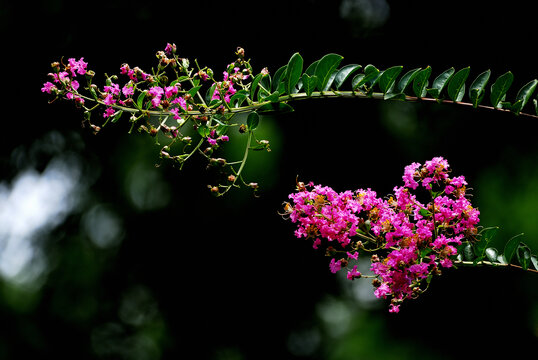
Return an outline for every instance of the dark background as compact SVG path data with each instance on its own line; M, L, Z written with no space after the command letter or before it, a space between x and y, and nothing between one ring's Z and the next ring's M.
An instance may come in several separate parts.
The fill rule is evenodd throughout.
M342 190L370 187L385 195L398 183L405 165L443 155L457 173L467 176L484 226L502 226L496 244L500 249L508 238L523 231L530 247L538 249L536 215L538 197L536 161L538 153L532 119L488 110L474 110L462 106L354 100L318 100L295 103L295 113L261 119L260 133L271 141L273 152L253 154L245 174L262 186L258 199L245 189L236 191L223 198L213 198L205 186L213 181L202 158L193 159L181 172L158 159L158 147L138 132L127 136L128 121L107 127L97 137L81 126L82 114L68 103L46 104L49 98L39 91L54 60L83 56L98 76L116 73L124 62L147 69L155 64L154 54L169 42L177 44L179 54L219 71L234 59L236 46L244 47L256 70L267 66L272 73L298 51L309 64L329 52L343 54L345 63L373 64L382 69L398 64L408 68L432 66L434 76L448 68L471 66L471 77L491 68L493 79L510 69L516 77L509 96L535 76L535 13L524 5L472 2L356 1L360 7L345 13L345 1L199 2L100 1L77 4L59 1L1 2L2 80L1 190L7 195L24 173L46 174L56 160L78 183L70 197L77 199L75 205L32 234L28 241L41 251L47 265L29 280L4 275L0 277L0 358L111 359L350 359L367 358L400 359L459 358L464 355L498 357L502 354L532 354L538 344L538 300L536 275L508 269L462 269L446 271L420 299L404 304L399 315L388 314L386 303L370 300L355 282L351 286L329 272L327 258L293 236L293 225L276 214L294 187L296 176ZM238 157L243 139L235 134L225 155Z

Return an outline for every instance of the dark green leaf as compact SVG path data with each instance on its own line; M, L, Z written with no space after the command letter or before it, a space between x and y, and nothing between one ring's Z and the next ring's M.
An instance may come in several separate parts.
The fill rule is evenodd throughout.
M335 54L327 54L319 60L314 73L318 79L317 87L321 92L325 88L330 79L332 74L337 68L343 58L342 56Z
M493 262L497 262L498 254L498 253L497 249L490 247L485 249L485 254L490 261Z
M465 82L468 76L470 71L470 67L467 67L460 70L453 75L450 79L447 86L447 91L450 99L457 102L461 101L464 95L465 91Z
M285 73L287 68L287 65L285 65L281 67L274 73L272 81L272 91L277 91L279 87L280 84L284 78Z
M403 68L402 66L395 66L385 70L380 74L378 82L381 92L385 93L392 89L397 78L401 72Z
M511 72L507 72L499 77L492 86L491 89L490 99L493 107L497 108L499 104L505 96L513 81L514 76Z
M123 110L120 110L116 112L114 116L111 120L112 123L115 123L119 120L123 113Z
M352 82L352 89L354 90L358 88L362 81L365 77L365 74L361 73L362 74L357 74L357 75L353 77Z
M483 98L485 93L484 89L490 77L491 71L487 70L479 75L472 83L469 89L469 95L471 102L475 108L479 105Z
M249 92L246 90L239 90L241 91L237 91L230 99L230 106L233 107L237 107L241 106L243 102L248 96Z
M530 259L532 264L537 271L538 269L538 259L536 255L531 255L531 259Z
M485 250L488 246L491 241L495 236L497 233L499 228L497 227L489 227L491 228L486 228L481 231L479 241L476 243L475 248L475 255L480 256L484 255Z
M197 131L199 134L201 136L205 138L206 137L209 135L211 130L209 129L207 125L204 124L197 127Z
M404 93L406 89L412 82L417 74L421 69L420 68L416 68L407 72L407 73L403 75L394 89L395 94L396 93Z
M517 114L521 113L520 112L527 103L535 90L538 83L538 79L537 81L536 79L531 81L525 85L521 88L516 96L516 101L512 110L513 111Z
M314 75L315 75L315 71L317 67L320 60L318 60L314 62L309 66L308 66L304 73L311 76Z
M255 95L260 81L263 76L263 74L259 73L254 78L251 84L250 93L250 95L251 99L255 99Z
M247 126L249 131L255 130L258 127L259 123L259 116L257 112L253 112L249 114L247 118Z
M504 250L504 254L503 254L505 258L507 263L510 263L520 243L519 237L523 235L524 234L519 234L509 239L505 246Z
M474 256L474 252L471 244L472 243L466 242L463 248L463 253L465 260L469 261L473 260Z
M139 109L142 109L143 105L143 102L145 97L147 93L147 91L144 91L140 93L137 99L137 101L136 103Z
M524 243L520 243L518 247L516 252L518 260L519 263L524 270L527 270L530 264L531 260L531 251L529 247L525 244Z
M290 59L288 63L284 77L285 87L287 93L291 94L296 92L295 87L301 77L303 69L303 59L299 53L295 53Z
M278 102L280 94L279 91L275 91L271 94L266 96L262 96L262 99L263 101Z
M422 70L418 71L418 72L415 77L413 83L413 91L417 97L421 98L426 96L426 89L428 85L428 80L431 74L432 69L429 65L428 67Z
M303 87L307 96L311 96L311 95L315 88L317 82L317 78L315 75L311 76L310 77L307 73L303 74L302 79Z
M336 74L336 76L334 80L334 85L337 90L338 90L351 74L358 70L362 67L361 65L353 64L349 64L340 69Z
M206 102L206 103L210 103L215 92L215 91L217 84L215 83L208 89L205 96Z
M272 114L277 113L281 114L284 113L293 112L294 110L291 106L285 103L279 102L275 103L270 103L262 106L257 109L257 113L260 114Z
M454 74L455 70L454 68L449 68L435 78L432 84L432 88L428 89L427 88L427 93L431 95L434 99L439 99L442 92L446 84L452 76Z
M192 88L188 91L188 94L192 97L194 97L198 92L201 88L202 86L200 85L198 86L196 86Z
M380 71L373 65L369 64L364 68L364 74L358 74L353 80L354 85L353 86L354 90L364 85L368 91L376 82L380 75Z

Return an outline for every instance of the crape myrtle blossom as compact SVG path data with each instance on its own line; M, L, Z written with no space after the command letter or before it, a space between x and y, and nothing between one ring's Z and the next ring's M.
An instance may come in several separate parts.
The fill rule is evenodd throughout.
M289 195L290 203L286 203L285 214L296 224L295 237L312 239L314 249L325 248L326 254L331 257L329 269L334 273L347 268L347 278L351 280L363 277L373 277L374 293L377 298L391 298L390 312L398 312L401 303L406 299L415 298L427 288L433 275L440 275L442 268L451 268L458 253L457 247L465 240L475 241L480 212L471 205L466 193L466 183L464 176L450 177L450 166L444 158L436 157L424 164L412 163L404 168L403 186L395 186L391 195L381 199L372 189L359 189L355 191L336 192L331 187L297 182L297 192ZM358 254L371 256L370 276L357 271ZM419 202L416 195L420 191L429 193L431 201L425 205Z

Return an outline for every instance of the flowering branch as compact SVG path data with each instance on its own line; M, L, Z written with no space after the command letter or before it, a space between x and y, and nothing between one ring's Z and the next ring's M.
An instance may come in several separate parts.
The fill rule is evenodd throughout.
M428 288L434 276L441 275L442 270L460 265L472 265L511 266L538 273L538 259L524 243L520 242L517 235L508 241L503 254L488 246L499 228L483 228L479 226L479 210L471 205L467 188L467 183L464 176L450 177L450 166L444 158L436 157L422 165L416 162L406 166L403 177L404 185L393 187L394 194L381 199L372 189L361 189L339 193L326 186L297 182L297 192L289 195L292 203L285 203L283 215L298 225L295 237L313 239L313 248L325 247L326 255L331 257L330 270L334 273L347 268L347 278L351 280L366 277L357 270L359 258L365 252L370 253L370 270L373 274L374 295L379 298L391 298L390 312L398 312L403 300L416 298ZM426 204L419 202L420 192L427 193L430 201ZM519 265L511 263L517 258Z
M227 132L234 127L250 138L254 138L260 115L275 112L294 111L289 102L319 98L365 98L412 101L434 101L509 112L538 119L538 103L536 98L531 99L538 80L533 80L520 89L512 103L506 97L514 76L509 72L500 76L490 88L489 105L482 104L491 74L489 70L482 73L470 84L468 94L469 102L464 102L466 81L470 72L468 67L456 72L454 68L448 69L435 78L430 86L431 67L410 70L398 79L404 67L398 65L381 71L372 65L364 66L351 64L339 67L344 57L336 54L327 54L304 69L302 56L296 52L287 64L277 69L271 76L266 68L256 73L242 48L237 48L235 60L228 65L220 78L209 67L201 67L195 59L193 67L188 58L178 57L176 44L167 44L164 50L156 53L158 65L149 72L123 64L118 75L106 76L103 88L93 83L95 75L83 58L53 63L49 81L45 82L41 90L55 96L51 102L57 99L69 100L84 111L84 123L88 123L95 133L110 123L116 123L126 114L130 114L130 133L135 128L156 138L156 144L164 143L160 150L160 157L173 162L180 167L197 152L207 159L209 167L217 167L226 179L225 183L209 187L215 195L221 195L237 185L237 178L256 191L257 184L244 182L240 175L248 156L238 161L228 161L215 156L220 146L229 141ZM238 122L235 114L255 114L256 121L249 125ZM256 139L257 145L248 150L269 150L269 141ZM523 108L532 101L536 114L524 113ZM199 138L193 147L193 136ZM97 119L91 115L98 112ZM83 87L79 81L87 83Z

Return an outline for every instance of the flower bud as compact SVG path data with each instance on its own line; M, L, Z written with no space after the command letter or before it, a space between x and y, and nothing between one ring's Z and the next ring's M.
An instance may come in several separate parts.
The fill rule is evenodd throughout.
M236 181L236 176L232 174L230 175L229 175L227 179L228 181L233 183L234 182Z
M86 71L85 75L87 79L90 79L94 77L95 76L95 72L93 70L89 70L87 71Z
M59 72L60 70L60 63L56 61L56 62L51 63L51 65L52 69L56 72Z

